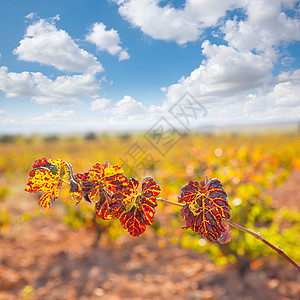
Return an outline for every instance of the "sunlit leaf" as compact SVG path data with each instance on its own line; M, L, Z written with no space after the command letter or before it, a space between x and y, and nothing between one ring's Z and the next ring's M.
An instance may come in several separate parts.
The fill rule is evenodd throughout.
M146 177L142 183L142 192L139 194L137 190L138 186L138 181L132 178L129 180L135 199L135 203L132 207L130 211L123 213L120 219L122 225L130 234L134 236L138 236L143 233L144 233L146 229L146 225L152 225L155 212L155 208L157 205L156 198L159 194L161 190L154 180L150 177ZM130 220L128 224L124 222L126 221Z
M100 190L100 200L96 202L95 206L95 210L98 217L103 219L104 220L109 220L113 218L119 218L124 211L125 211L125 207L122 203L122 199L119 199L115 197L113 199L104 189Z
M211 242L216 241L220 239L221 243L229 242L231 238L229 226L222 220L224 219L229 220L231 207L228 203L227 195L219 179L214 178L207 182L203 181L202 182L192 181L186 186L182 188L182 192L179 198L179 202L187 204L181 209L181 215L184 219L186 224L185 229L190 228L194 231L206 237Z
M125 207L134 200L136 195L137 195L137 191L138 181L131 177L128 181L126 177L126 180L119 181L115 181L113 190L112 199L117 199L121 201L124 207Z
M30 176L33 177L35 173L35 171L40 170L46 170L51 171L52 174L55 175L58 173L58 169L56 165L51 163L45 158L43 158L35 160L32 166L32 170L29 173Z
M134 192L138 192L137 191L139 185L139 181L134 178L130 178L129 181L129 183L130 189L134 191Z
M104 164L96 163L89 171L85 173L81 173L74 175L71 181L71 187L70 191L74 200L75 200L78 205L82 198L89 202L94 200L105 190L109 194L110 202L116 202L116 199L121 200L123 206L130 202L131 198L128 179L125 176L121 167L117 165L111 166L107 162ZM100 212L105 206L108 210L109 203L101 204L99 208L98 216L104 215Z
M24 191L31 192L37 192L42 191L44 192L40 200L40 205L46 208L50 208L51 204L51 200L55 201L58 197L58 190L61 186L63 177L65 173L66 163L60 159L55 160L49 159L49 161L45 158L36 160L33 164L33 169L29 173L30 177Z
M150 225L153 223L153 219L156 211L155 212L155 208L157 205L156 201L154 197L143 197L141 200L140 205L140 209L142 217L143 223L146 225Z
M117 186L121 183L127 181L127 179L123 173L123 169L119 166L117 165L110 166L107 161L105 164L96 163L89 172L89 176L91 180L95 180L98 184L102 184L108 189L112 191L116 190Z
M123 181L115 180L113 181L113 185L109 186L113 189L109 190L107 185L99 185L99 190L100 200L96 203L95 207L97 216L102 219L107 220L114 218L119 218L122 213L125 212L126 206L136 198L137 192L136 188L139 183L134 179L126 180L128 179L124 176L127 179Z
M205 197L207 197L211 202L215 208L218 214L219 213L220 214L222 218L229 219L231 215L231 208L229 204L228 205L227 195L224 189L220 180L216 178L209 180L205 186Z
M157 196L158 196L161 191L161 189L151 177L147 177L143 180L142 185L142 190L145 197L152 196L156 197Z
M120 221L125 230L127 230L132 236L137 237L142 234L146 231L146 225L142 222L142 218L141 211L134 206L130 209L130 211L123 213L120 219Z
M95 199L98 195L98 188L97 183L95 180L91 180L88 172L86 173L79 173L74 175L74 180L71 180L70 187L70 191L74 200L75 200L77 205L80 201L81 201L82 197L88 202L90 202Z
M180 217L181 215L184 219L186 223L186 227L185 225L184 229L190 228L193 225L195 221L195 217L188 204L186 204L181 210Z
M225 224L225 231L218 240L218 243L223 244L230 242L232 238L230 227L228 224Z

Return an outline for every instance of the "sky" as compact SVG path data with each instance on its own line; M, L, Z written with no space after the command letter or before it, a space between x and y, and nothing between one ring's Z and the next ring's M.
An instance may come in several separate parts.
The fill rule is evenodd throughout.
M300 1L288 0L180 0L173 1L145 0L62 0L43 1L31 0L0 0L0 134L14 133L75 132L138 129L146 130L160 124L161 120L178 129L190 129L210 125L245 124L294 121L300 121Z

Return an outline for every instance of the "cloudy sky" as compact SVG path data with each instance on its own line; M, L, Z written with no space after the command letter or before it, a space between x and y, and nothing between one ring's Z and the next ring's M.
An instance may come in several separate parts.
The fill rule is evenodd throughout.
M0 133L22 132L97 131L112 129L141 128L146 129L162 117L177 125L201 126L212 124L232 124L300 120L300 2L292 0L179 0L174 1L144 0L62 0L43 1L33 0L13 0L0 2ZM187 108L185 119L194 114L194 118L185 123L174 115L174 106L178 110ZM205 110L205 114L198 109L187 110L191 102Z

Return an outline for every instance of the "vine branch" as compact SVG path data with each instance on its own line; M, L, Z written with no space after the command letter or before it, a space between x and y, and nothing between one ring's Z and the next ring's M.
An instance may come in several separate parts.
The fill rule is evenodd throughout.
M240 230L252 236L261 241L278 253L278 254L284 258L291 264L299 271L300 271L300 266L295 262L287 255L285 253L279 246L275 246L268 241L262 237L260 233L256 233L246 228L231 221L224 219L223 218L223 222L224 222L235 228ZM182 207L184 206L184 204L167 200L163 198L160 197L156 199L167 203L174 205Z
M107 162L104 164L97 163L87 172L83 174L79 173L74 176L72 165L60 159L52 160L47 161L46 157L36 160L33 164L33 168L29 173L30 177L24 191L31 192L37 192L42 190L45 192L40 199L40 206L50 209L51 201L58 198L58 190L63 182L70 185L72 195L78 204L82 198L89 202L95 199L96 195L100 196L100 201L96 202L95 210L98 217L107 220L113 218L117 218L128 233L135 237L145 233L147 225L152 225L155 212L155 207L157 204L154 198L160 201L170 204L182 207L186 205L179 202L174 202L157 196L161 193L161 188L152 177L145 177L142 183L142 192L138 192L138 188L139 182L133 178L129 179L124 175L121 167L117 165L111 166ZM186 221L186 228L190 227L194 231L205 236L210 242L217 241L224 243L229 242L231 238L229 230L229 226L225 226L221 221L252 236L261 241L283 257L300 272L300 266L293 261L279 246L276 247L268 241L263 238L260 233L256 233L239 225L229 221L231 208L228 204L227 195L220 180L216 178L210 179L206 178L204 182L192 181L187 185L181 189L182 191L180 198L182 202L188 203L189 208L182 211L181 215ZM114 192L119 189L124 189L125 197L129 198L127 204L123 202L123 198L114 197ZM198 214L201 212L209 217L205 220L194 216L192 211L196 209ZM201 232L199 222L204 226L206 221L211 225L205 232ZM126 205L135 201L130 210L126 210ZM215 200L222 200L222 205L216 206ZM199 197L209 199L206 202L202 201L198 202ZM69 176L69 182L63 178L67 173ZM215 192L213 197L208 196L211 192ZM115 205L114 207L110 207L113 200ZM128 185L123 185L125 178ZM36 171L41 171L37 176ZM193 200L197 197L198 201ZM221 210L222 216L219 215Z

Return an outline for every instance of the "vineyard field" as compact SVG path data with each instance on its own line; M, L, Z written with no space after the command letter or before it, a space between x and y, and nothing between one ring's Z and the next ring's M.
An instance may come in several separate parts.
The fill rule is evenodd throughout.
M131 237L116 220L102 221L95 216L94 205L81 200L78 206L72 199L67 185L62 186L58 200L53 203L50 212L39 206L39 194L26 193L24 189L33 163L38 158L56 159L60 158L71 163L75 173L85 173L97 162L122 166L127 177L134 177L140 181L146 176L152 176L162 189L161 197L177 203L182 188L191 180L203 180L207 177L220 179L227 194L231 209L231 220L260 234L275 245L279 245L295 262L300 263L300 195L298 188L300 181L300 133L226 134L203 134L195 133L180 135L171 132L167 139L139 134L88 134L84 136L22 136L4 137L0 138L0 299L212 299L300 299L300 276L297 271L273 251L254 238L231 228L232 241L225 245L208 242L205 238L190 230L183 230L184 221L180 216L180 208L163 203L158 204L154 221L146 233L139 237Z

